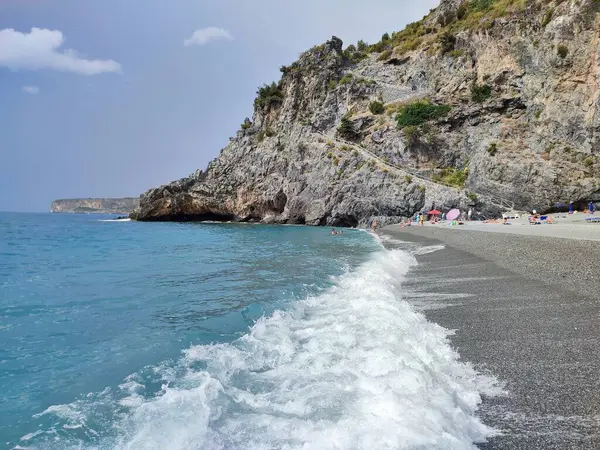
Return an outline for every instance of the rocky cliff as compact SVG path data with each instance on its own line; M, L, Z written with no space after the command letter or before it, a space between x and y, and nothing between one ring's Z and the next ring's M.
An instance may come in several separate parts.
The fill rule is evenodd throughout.
M429 15L400 32L385 35L374 46L360 42L345 48L337 37L302 54L296 63L281 68L282 76L279 82L258 89L252 121L246 118L239 132L204 171L200 170L186 178L145 192L132 217L139 220L230 220L321 225L361 225L376 216L398 218L429 208L470 207L485 215L511 208L548 210L557 202L597 200L600 195L599 107L600 71L600 2L593 0L444 0Z
M139 205L139 198L122 198L118 199L112 198L86 198L84 199L61 199L53 201L51 205L51 212L56 213L94 213L117 214L128 214L135 210Z

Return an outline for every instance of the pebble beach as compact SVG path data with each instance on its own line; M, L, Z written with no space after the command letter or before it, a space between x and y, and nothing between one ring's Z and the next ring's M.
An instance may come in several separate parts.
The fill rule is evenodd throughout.
M533 226L513 220L512 226L467 222L464 226L450 227L441 224L401 228L397 225L385 227L380 233L387 248L399 248L414 252L419 264L412 269L405 284L406 300L425 312L428 319L456 332L450 341L463 358L479 370L497 377L507 394L485 399L479 413L485 423L498 429L500 434L479 447L485 449L600 449L600 309L600 226L571 218L552 225Z

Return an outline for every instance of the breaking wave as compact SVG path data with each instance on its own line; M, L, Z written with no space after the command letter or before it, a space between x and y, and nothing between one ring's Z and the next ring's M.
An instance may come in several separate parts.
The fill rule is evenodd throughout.
M482 394L494 395L500 392L494 379L478 373L451 348L448 338L451 332L431 322L402 298L402 281L415 260L413 256L400 250L383 250L374 254L369 261L335 279L334 285L319 294L294 303L290 308L259 319L247 334L232 343L194 346L187 349L179 361L145 369L128 377L120 387L120 391L93 401L51 407L42 414L66 416L69 431L94 434L88 418L108 406L120 412L111 437L99 438L94 448L145 449L456 449L472 448L496 432L480 421L476 414Z

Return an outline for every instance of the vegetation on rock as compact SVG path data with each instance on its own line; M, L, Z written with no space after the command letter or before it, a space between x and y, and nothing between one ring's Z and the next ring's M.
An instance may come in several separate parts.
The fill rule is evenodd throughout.
M490 98L492 93L492 87L486 84L481 85L473 84L471 88L471 97L474 102L481 103Z
M421 136L421 131L418 126L410 125L405 127L404 127L403 131L408 145L411 146L417 143L419 140Z
M374 101L370 103L369 108L370 112L375 115L383 114L385 110L384 104L378 101Z
M344 116L341 121L340 125L337 130L338 134L342 137L346 139L352 140L357 138L358 134L356 131L352 122L347 116Z
M248 117L246 117L241 125L241 129L244 130L245 130L249 129L252 125L252 123Z
M353 76L351 73L347 73L349 74L345 74L340 80L339 83L340 85L344 85L349 83L352 82L353 78Z
M419 126L429 121L438 119L445 116L451 111L451 107L447 105L438 105L422 101L402 106L399 110L396 119L397 124L400 129L410 126Z
M453 51L455 47L456 42L456 38L450 31L445 31L438 36L438 42L441 47L441 54L443 55Z
M257 96L254 102L254 106L257 108L266 109L276 106L278 106L283 103L283 93L277 83L273 82L274 83L262 85L257 91Z
M466 180L468 176L468 169L445 168L439 173L434 175L432 178L434 181L438 181L444 184L456 187L463 188L465 184Z
M568 47L565 45L559 45L557 48L557 53L560 58L565 59L568 54Z

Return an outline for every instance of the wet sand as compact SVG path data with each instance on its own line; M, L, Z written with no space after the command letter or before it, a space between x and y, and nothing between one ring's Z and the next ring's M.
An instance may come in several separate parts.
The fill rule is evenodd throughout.
M485 422L503 431L502 435L479 447L483 449L600 449L600 241L474 231L473 227L457 230L433 226L401 229L396 225L381 230L386 246L414 251L425 246L434 251L416 256L419 263L408 276L406 299L424 310L429 319L457 333L450 339L463 358L480 370L495 375L504 385L509 395L485 400L480 413Z

